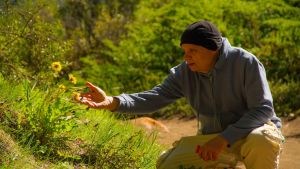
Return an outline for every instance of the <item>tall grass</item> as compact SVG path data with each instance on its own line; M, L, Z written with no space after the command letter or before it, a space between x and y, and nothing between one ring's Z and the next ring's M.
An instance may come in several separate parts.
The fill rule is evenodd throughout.
M1 93L0 100L0 113L1 127L6 134L11 135L12 141L16 147L20 147L18 158L13 158L15 153L10 151L9 156L3 156L1 160L6 161L6 163L0 163L0 168L13 168L21 165L27 161L23 159L32 159L33 162L26 165L26 168L34 168L38 167L47 168L71 168L75 167L98 168L155 168L155 162L162 148L155 143L155 134L146 135L143 131L138 130L124 120L115 117L113 113L104 111L92 110L88 110L85 106L81 106L74 103L71 98L71 91L62 92L58 89L42 86L36 87L33 83L27 82L16 84L6 81L0 75L0 89ZM0 147L1 151L5 151L4 147ZM29 167L31 163L33 167Z
M101 166L104 168L155 168L155 162L160 152L161 148L154 142L155 134L146 135L145 133L139 130L135 129L132 125L125 121L121 121L116 119L111 113L102 111L97 111L94 110L86 112L81 118L82 123L80 126L73 130L73 137L78 139L79 138L86 141L85 145L93 145L85 148L86 154L82 158L83 162L91 163L95 166Z

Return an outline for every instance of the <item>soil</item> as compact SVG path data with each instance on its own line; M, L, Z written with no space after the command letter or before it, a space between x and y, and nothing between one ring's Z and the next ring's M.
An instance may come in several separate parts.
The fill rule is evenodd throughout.
M283 125L282 132L286 139L285 143L283 145L283 149L281 153L280 160L280 169L300 169L300 154L299 156L300 150L300 118L296 118L296 119L289 121L286 119L282 119ZM196 119L188 119L176 117L175 118L164 120L158 120L168 127L170 132L160 131L158 133L158 142L166 146L167 147L171 147L172 143L177 140L184 136L190 136L196 134L197 124ZM245 167L240 167L243 168Z

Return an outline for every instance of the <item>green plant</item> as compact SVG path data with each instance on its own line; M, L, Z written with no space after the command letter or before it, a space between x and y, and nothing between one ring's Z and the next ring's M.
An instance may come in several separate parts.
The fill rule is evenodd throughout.
M287 116L291 113L295 113L295 115L300 115L300 94L299 96L300 90L300 83L292 81L287 83L277 82L271 82L270 85L273 97L274 103L275 112L280 116Z
M14 102L12 106L14 111L18 112L18 126L15 130L16 134L20 141L23 145L27 145L33 149L35 154L39 154L43 157L48 158L57 156L57 149L65 145L65 143L68 139L68 133L76 126L75 119L78 112L78 108L71 103L67 96L71 98L70 96L64 94L61 90L57 89L52 89L45 86L43 92L37 89L28 82L24 82L23 86L24 88L23 92L21 92L21 96L22 100L18 102Z
M56 61L65 61L65 53L69 50L71 42L63 39L64 35L64 30L59 20L55 19L56 4L43 1L30 0L28 1L5 1L0 3L0 9L1 13L0 18L0 59L1 73L6 77L14 80L27 79L34 79L42 83L42 80L47 79L49 72L49 63Z
M48 90L45 95L40 101L35 99L28 93L27 94L25 114L24 114L27 119L29 123L29 129L33 130L32 135L40 142L38 142L41 146L45 145L46 146L50 145L51 148L53 143L55 147L60 144L55 142L60 140L61 138L65 139L68 137L63 137L60 135L70 131L75 125L75 124L72 118L74 118L76 108L72 105L68 104L68 102L63 101L63 99L59 97L59 91ZM42 150L41 153L49 153ZM50 149L51 153L54 150Z
M104 111L90 110L85 110L85 106L77 106L69 100L71 97L68 90L63 93L58 89L53 89L46 87L37 86L27 81L21 84L16 85L5 80L0 75L0 89L2 93L0 96L0 101L5 100L4 104L0 104L1 125L20 145L20 149L27 148L29 153L23 154L16 160L9 160L16 154L11 154L11 156L5 156L5 161L11 161L3 166L19 166L26 159L48 160L56 167L85 166L89 166L109 168L154 168L156 159L161 151L163 149L154 142L154 135L147 136L144 132L138 130L125 121L119 120L112 114ZM31 162L33 168L40 166L40 163ZM34 156L30 157L24 156L26 154L33 154ZM119 116L118 119L124 119Z
M73 130L73 140L79 139L84 141L80 144L82 154L78 154L78 151L73 152L69 152L69 154L77 154L77 157L80 157L79 161L83 162L89 165L102 168L154 168L156 160L162 149L155 141L155 134L147 135L142 131L138 130L128 122L121 120L117 120L115 116L108 112L101 111L90 110L79 118L82 122L78 127Z

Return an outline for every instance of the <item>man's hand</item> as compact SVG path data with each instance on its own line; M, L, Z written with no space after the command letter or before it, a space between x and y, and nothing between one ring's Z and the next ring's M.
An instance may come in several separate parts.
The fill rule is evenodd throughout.
M201 158L205 161L214 160L214 161L218 159L219 154L227 147L228 143L223 137L219 135L210 140L202 146L198 145L196 148L196 152L200 157Z
M119 104L119 100L116 98L109 96L107 96L105 92L103 90L89 82L87 82L86 85L88 86L89 90L88 92L80 94L80 99L76 99L79 103L87 105L92 108L101 109L107 109L112 111L116 109L117 108Z

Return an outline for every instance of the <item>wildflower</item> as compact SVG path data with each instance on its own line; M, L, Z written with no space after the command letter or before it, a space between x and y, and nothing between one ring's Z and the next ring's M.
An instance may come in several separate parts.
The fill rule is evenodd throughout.
M81 100L80 93L76 92L73 92L72 96L74 100L79 101Z
M62 70L62 66L60 62L53 62L51 65L52 69L56 72L60 72Z
M69 76L69 81L74 84L78 83L77 82L77 81L76 77L71 74L67 75Z
M59 88L61 91L65 91L66 90L66 86L62 84L61 85L60 83Z

